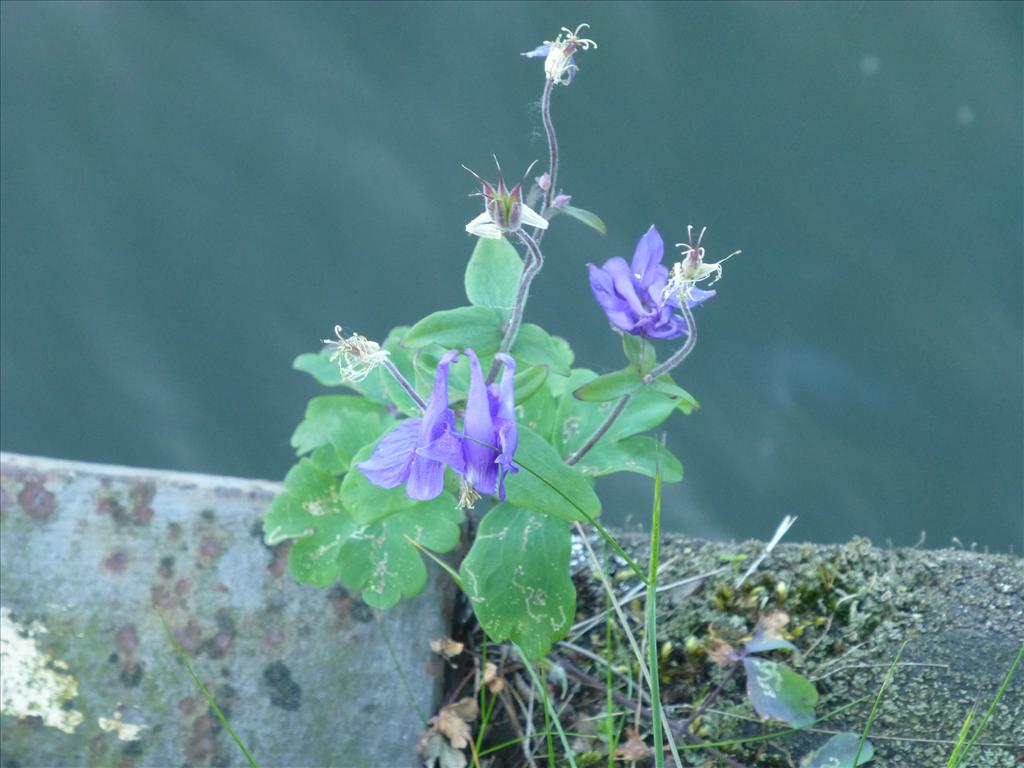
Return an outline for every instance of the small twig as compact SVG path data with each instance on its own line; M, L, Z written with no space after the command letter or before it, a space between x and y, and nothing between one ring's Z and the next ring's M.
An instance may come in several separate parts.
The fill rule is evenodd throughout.
M689 717L684 720L681 728L685 731L689 731L693 725L708 709L714 702L724 689L726 685L736 673L741 665L737 662L734 662L713 690L701 700L700 704L696 707Z
M697 340L697 332L694 317L684 298L680 303L679 309L687 324L688 332L686 340L681 348L670 357L650 371L644 378L645 383L650 384L682 363L695 347Z
M551 206L556 186L558 166L558 144L551 117L551 96L553 91L554 81L547 78L542 96L541 105L541 112L549 149L549 186L544 192L544 201L540 214L545 217ZM538 242L543 238L544 229L536 228L533 235Z
M516 234L527 249L528 255L509 317L506 322L502 340L498 352L508 354L514 344L521 324L532 281L543 267L544 259L538 244L532 237L523 230L519 230ZM487 374L487 383L493 382L502 364L496 356Z
M425 411L427 406L424 400L420 397L411 384L398 369L390 359L385 358L383 365L421 410Z

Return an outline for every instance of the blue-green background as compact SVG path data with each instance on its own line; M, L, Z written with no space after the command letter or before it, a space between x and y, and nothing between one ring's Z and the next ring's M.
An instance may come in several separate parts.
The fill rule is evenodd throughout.
M292 462L288 439L316 386L289 365L339 323L378 338L390 327L463 302L461 273L473 243L462 228L480 209L463 164L487 172L493 151L511 173L545 154L537 104L543 83L541 62L518 56L567 25L588 21L601 48L583 55L577 82L556 92L553 111L563 149L562 182L577 204L598 211L609 224L606 239L567 219L557 219L546 239L547 266L536 284L526 318L572 340L579 363L605 372L620 365L620 347L590 295L583 264L625 254L652 222L674 243L689 223L708 226L709 259L743 248L727 266L717 299L699 310L701 343L677 378L704 403L694 416L671 421L669 442L686 464L686 481L665 490L670 527L706 536L767 537L784 514L801 516L791 537L828 541L861 534L899 544L969 542L1019 552L1022 538L1022 6L1018 3L449 4L3 3L2 9L2 448L29 454L279 479ZM643 520L652 494L649 481L627 477L601 482L610 521Z

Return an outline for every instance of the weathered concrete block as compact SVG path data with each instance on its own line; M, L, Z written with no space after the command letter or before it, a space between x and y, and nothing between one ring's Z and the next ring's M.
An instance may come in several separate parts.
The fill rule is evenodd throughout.
M165 635L157 611L161 612L192 658L193 666L261 766L309 767L414 766L416 737L438 702L443 669L427 642L448 632L452 594L446 579L434 578L423 595L387 613L382 619L339 586L326 591L297 583L287 572L285 545L271 549L261 542L261 517L280 486L273 483L78 463L5 454L0 456L0 603L3 609L2 730L0 760L4 768L64 766L238 766L246 762L210 711Z

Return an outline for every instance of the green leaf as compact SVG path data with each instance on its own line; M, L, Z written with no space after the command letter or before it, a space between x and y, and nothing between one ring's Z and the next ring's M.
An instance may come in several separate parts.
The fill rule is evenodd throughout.
M523 261L513 246L505 239L478 238L477 243L466 269L465 276L465 288L467 297L472 305L500 310L502 321L507 318L514 304L523 270Z
M566 377L570 375L574 355L568 343L562 338L548 334L544 329L535 324L525 323L520 328L511 352L516 361L525 365L547 365L551 373Z
M548 385L543 387L525 402L517 406L516 414L517 424L527 426L536 432L548 442L552 441L551 435L554 427L557 408L557 402L555 396L551 391L552 378L550 376L547 381Z
M629 361L643 375L653 369L656 363L656 352L652 344L645 337L626 333L622 333L623 351Z
M587 475L596 477L623 471L632 472L655 478L660 460L661 478L664 483L672 483L682 481L683 469L680 461L654 438L650 437L633 436L617 441L603 439L585 456L577 466L580 471Z
M592 519L600 514L600 502L591 485L583 475L574 468L566 465L552 446L538 434L524 424L520 424L518 432L519 443L515 455L515 462L520 465L520 471L506 478L506 497L508 502L525 509L532 510L567 521L584 520L588 514Z
M860 735L844 731L833 736L820 748L802 759L800 763L801 768L855 768L866 763L872 759L874 755L873 747L870 741L865 741L858 760L856 756L860 741ZM853 764L856 758L856 766Z
M509 640L519 645L529 659L542 659L550 650L553 643L567 635L575 615L576 596L569 569L571 545L569 528L565 522L506 503L493 507L481 521L474 544L461 565L460 572L466 594L483 629L494 642Z
M515 376L514 383L515 403L519 405L527 401L544 388L544 384L548 380L549 368L544 365L530 367Z
M344 477L340 489L340 500L351 513L354 519L360 524L369 524L411 507L416 501L408 497L404 484L390 489L382 488L372 483L354 465L369 458L375 447L375 442L361 448L356 454L352 462L353 470Z
M297 454L301 455L322 447L331 447L337 452L341 465L346 468L357 450L380 435L393 420L385 407L358 396L330 395L313 398L308 404L304 420L300 423L290 441Z
M392 607L403 597L412 597L422 590L427 580L427 572L421 554L409 539L434 552L448 552L458 544L463 516L452 496L445 492L432 501L418 502L396 514L361 528L342 546L339 557L341 579L349 588L362 590L363 601L374 608L385 609Z
M628 368L623 370L600 376L579 387L572 393L577 400L592 402L605 402L619 399L624 395L634 393L644 385L639 372L634 368Z
M664 395L675 401L679 410L688 415L695 409L699 408L699 404L693 396L685 390L674 384L668 373L648 385L649 389Z
M606 235L607 230L604 222L599 216L590 211L569 205L564 205L557 209L597 231L602 235Z
M406 334L401 342L404 347L419 348L435 343L450 349L473 348L478 355L489 355L497 351L500 345L502 318L499 312L491 308L474 306L436 312L419 321Z
M338 480L333 474L318 467L310 460L304 459L291 469L285 479L285 491L274 499L264 519L264 539L269 546L276 545L290 538L298 538L289 553L289 566L296 579L322 587L332 583L339 575L338 555L342 546L356 528L356 522L339 501Z
M742 660L747 677L747 695L758 715L783 721L795 728L802 728L813 723L818 694L813 683L783 664L751 656Z
M327 587L339 577L339 552L357 527L355 522L348 514L333 514L324 516L318 520L319 527L313 535L299 539L293 544L288 554L289 568L296 579L320 587Z
M556 448L563 456L567 456L582 445L602 423L614 405L611 401L598 403L580 401L569 394L598 377L594 372L586 369L574 369L566 384L566 392L560 398L552 436ZM602 440L617 440L652 429L660 424L676 409L678 402L647 388L642 388L633 395L629 403Z
M326 349L318 353L304 353L295 358L292 369L308 373L315 378L318 383L325 386L338 386L342 384L338 365L329 360L331 352Z

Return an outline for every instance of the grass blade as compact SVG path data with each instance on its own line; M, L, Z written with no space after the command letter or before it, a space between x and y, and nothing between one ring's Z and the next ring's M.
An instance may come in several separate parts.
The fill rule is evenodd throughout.
M877 713L880 702L894 675L897 664L908 642L904 641L901 645L893 661L890 665L873 703L864 730L861 735L852 765L858 765L861 754Z
M577 768L567 737L559 718L547 694L546 686L542 684L527 657L520 647L513 643L513 645L533 683L541 694L545 708L545 717L546 721L550 718L557 732L570 768ZM550 727L547 727L548 736L550 740ZM551 758L553 765L553 756Z
M969 740L954 764L954 768L958 768L960 766L987 725L1021 662L1024 655L1024 644L1022 644L1013 663L1004 678L996 694L982 719L975 728Z
M162 613L157 612L166 634L182 662L198 687L220 723L229 734L243 754L252 768L258 768L258 764L232 727L217 705L212 696L201 680L194 671L185 650L171 631Z

